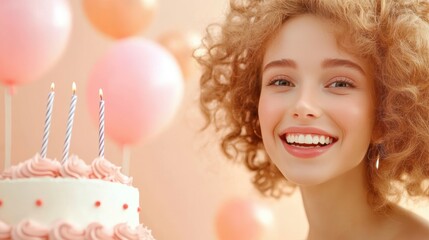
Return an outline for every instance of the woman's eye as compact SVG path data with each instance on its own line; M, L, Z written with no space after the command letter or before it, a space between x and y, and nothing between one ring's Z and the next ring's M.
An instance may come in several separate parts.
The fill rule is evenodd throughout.
M276 79L272 80L269 84L269 85L278 86L294 87L294 84L291 82L285 79Z
M349 80L338 80L333 82L328 85L329 88L354 88L354 87L353 83Z

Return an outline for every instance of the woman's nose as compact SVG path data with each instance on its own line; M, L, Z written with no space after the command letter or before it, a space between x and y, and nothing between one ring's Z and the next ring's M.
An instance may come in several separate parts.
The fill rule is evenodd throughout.
M292 113L292 117L295 119L312 119L320 117L322 111L321 110L319 106L320 102L320 99L318 99L318 95L316 91L301 89L301 91L297 92L296 99L294 102L291 113Z

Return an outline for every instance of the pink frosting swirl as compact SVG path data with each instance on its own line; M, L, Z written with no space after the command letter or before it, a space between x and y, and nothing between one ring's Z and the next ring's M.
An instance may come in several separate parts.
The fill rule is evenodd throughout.
M121 240L155 240L152 235L150 230L143 226L144 225L140 225L135 229L131 229L126 223L122 223L117 225L114 227L114 237Z
M13 173L17 170L14 169L18 166L11 166L11 167L7 169L2 173L0 175L0 179L11 179L13 177Z
M19 223L14 227L13 228L11 233L12 239L29 240L47 240L49 231L48 229L30 220L24 220Z
M129 177L121 173L119 169L115 174L114 176L115 182L117 182L127 185L131 186L132 184L133 178L131 177Z
M62 240L85 240L85 234L84 230L78 230L74 228L71 224L65 222L61 222L57 224L56 224L50 232L49 235L49 239Z
M137 229L138 234L139 238L137 239L144 240L155 240L155 239L152 235L151 230L141 224L140 224Z
M115 240L111 234L107 233L102 225L98 223L93 223L89 225L86 230L85 237L86 240Z
M70 157L62 166L58 161L42 158L38 153L34 157L7 169L0 174L0 180L5 179L13 179L39 177L51 177L55 178L58 177L83 178L101 179L106 181L115 182L131 186L132 184L132 177L129 177L121 173L121 168L115 165L109 161L103 158L96 158L90 166L76 156Z
M91 167L86 164L83 160L78 158L78 157L74 155L71 157L65 162L60 170L60 175L64 177L79 178L88 178L91 173Z
M101 179L113 182L118 182L123 184L130 185L132 184L132 178L126 176L120 172L120 167L116 166L109 161L103 158L96 158L92 163L91 167L93 172L91 177L94 178Z
M0 240L8 240L12 239L27 240L103 240L155 240L149 229L142 225L140 225L134 229L130 228L126 223L122 223L115 226L112 233L110 233L99 223L93 223L88 225L86 229L78 230L69 223L65 222L60 222L54 225L54 227L50 230L30 220L25 220L18 223L14 228L5 223L0 220Z
M59 171L62 165L58 161L54 161L46 158L42 158L38 153L34 158L25 161L25 162L21 163L12 169L12 178L20 178L43 177L55 177L59 176Z
M2 221L0 219L0 240L7 240L11 239L11 230L12 228L8 225Z

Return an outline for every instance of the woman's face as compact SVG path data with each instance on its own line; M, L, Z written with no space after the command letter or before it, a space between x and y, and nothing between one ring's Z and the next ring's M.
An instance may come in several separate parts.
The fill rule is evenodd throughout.
M288 180L302 186L320 184L346 173L353 169L363 161L370 142L375 118L374 97L374 91L369 64L365 61L350 54L339 48L333 28L336 27L325 20L312 15L303 15L288 20L268 44L263 60L262 71L262 85L259 106L259 117L263 141L267 152L272 160Z

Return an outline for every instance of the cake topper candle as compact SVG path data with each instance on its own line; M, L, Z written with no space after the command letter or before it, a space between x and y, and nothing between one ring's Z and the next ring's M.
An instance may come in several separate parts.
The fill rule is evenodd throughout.
M45 117L45 121L43 137L41 152L41 157L44 158L46 157L47 152L48 140L50 129L51 119L53 106L55 94L54 89L55 89L55 85L53 82L51 85L51 90L48 96L47 108Z
M63 163L67 160L69 152L70 143L72 131L73 122L75 111L77 99L76 90L76 86L75 82L73 82L72 89L73 92L71 100L70 109L68 117L66 132L66 136L64 144L63 158L62 161Z
M99 105L99 156L100 158L104 158L104 104L103 93L102 89L99 89L100 102Z

